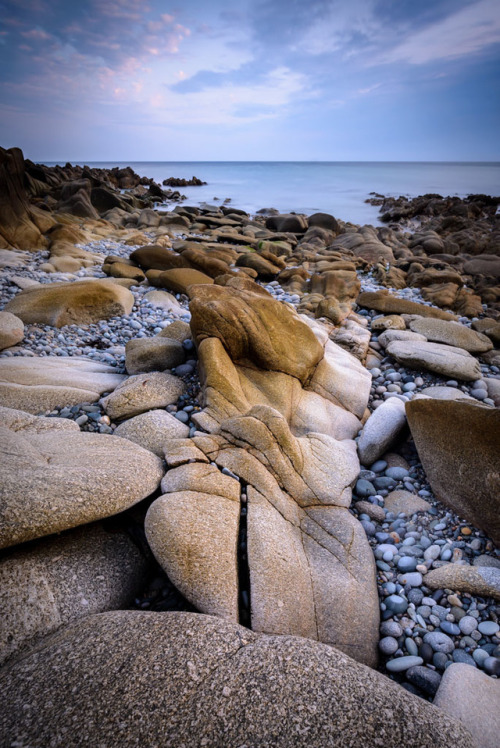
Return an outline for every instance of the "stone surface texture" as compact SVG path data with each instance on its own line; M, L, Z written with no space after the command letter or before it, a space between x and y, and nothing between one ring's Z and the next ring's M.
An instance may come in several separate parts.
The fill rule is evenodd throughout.
M111 394L100 400L107 414L113 419L120 419L129 418L154 409L165 407L176 402L180 395L184 393L185 386L183 381L169 373L163 372L153 372L140 374L126 378Z
M0 430L2 461L2 481L0 489L0 512L2 519L0 530L0 547L7 547L116 514L151 494L159 485L163 474L162 461L150 452L127 440L108 435L84 433L55 429L42 432L21 432L2 426Z
M68 282L45 284L40 286L28 288L20 292L6 305L5 310L18 316L24 323L45 324L60 328L65 325L79 324L91 324L116 315L130 314L134 301L134 296L128 289L119 284L109 280L86 280L73 283Z
M406 341L393 341L387 345L386 351L403 365L418 369L423 368L440 375L465 381L473 381L481 378L481 372L479 361L466 351L461 348L438 343Z
M444 672L439 688L433 703L453 719L461 721L470 732L480 748L498 748L500 732L500 682L493 679L477 669L462 663L452 663Z
M8 663L0 673L0 729L6 745L47 746L73 748L85 742L103 747L144 745L197 747L204 746L273 746L277 748L380 746L398 748L407 744L415 748L478 748L463 723L406 691L382 675L362 665L336 649L300 638L260 635L217 618L187 613L148 613L123 611L88 617L46 638L35 650L22 659Z
M237 552L240 483L229 477L234 496L222 492L223 477L216 473L226 468L243 481L248 499L248 553L252 628L257 631L301 635L335 645L369 665L376 662L378 610L373 557L361 525L350 515L351 487L359 469L354 441L368 398L371 378L358 360L328 339L328 327L302 317L264 293L214 285L191 287L192 332L198 346L205 409L191 417L206 433L196 433L191 441L203 461L212 463L210 469L196 461L168 473L162 485L165 495L150 506L145 530L156 557L187 598L203 611L237 620ZM165 454L169 466L178 460L178 444L166 445ZM244 287L254 289L249 280Z
M166 443L173 439L181 439L187 437L189 433L189 427L164 410L156 409L139 415L122 422L112 434L129 440L154 453L159 457L163 457Z
M59 536L36 541L18 550L14 550L0 561L0 606L2 610L0 621L0 664L21 649L25 649L47 634L77 618L127 606L139 589L147 569L147 561L126 532L110 527L108 531L102 522L71 530Z
M0 402L6 407L23 410L35 414L51 410L55 407L76 405L82 403L94 403L104 392L111 392L127 378L123 375L117 373L114 367L83 357L66 357L49 356L45 357L17 357L0 359Z

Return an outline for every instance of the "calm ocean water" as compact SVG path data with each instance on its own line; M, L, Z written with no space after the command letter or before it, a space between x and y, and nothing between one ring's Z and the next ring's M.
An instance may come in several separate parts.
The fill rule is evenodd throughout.
M309 214L319 211L329 212L341 219L361 224L378 222L378 209L363 202L372 191L391 196L415 196L427 193L464 196L471 193L500 194L500 163L372 162L130 162L126 163L88 162L89 166L110 168L129 165L142 176L151 177L159 183L169 176L188 178L196 176L209 184L201 187L182 188L181 192L187 196L189 204L196 205L200 203L231 198L232 205L253 213L260 209L273 207L283 212L293 211Z

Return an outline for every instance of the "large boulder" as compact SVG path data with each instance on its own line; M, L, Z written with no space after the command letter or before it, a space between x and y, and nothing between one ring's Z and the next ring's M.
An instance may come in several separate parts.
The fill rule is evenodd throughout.
M428 342L416 342L412 340L390 342L386 348L387 352L403 365L418 369L423 368L447 378L453 378L465 381L473 381L481 378L481 372L479 361L462 348L455 347L450 345Z
M127 378L123 375L117 373L114 367L83 357L16 357L0 359L0 400L4 406L22 410L35 414L45 411L49 411L58 406L71 406L83 403L92 403L98 400L102 394L111 392Z
M126 509L152 493L159 485L163 472L161 460L150 452L127 440L107 435L76 432L56 429L38 433L30 430L18 431L2 426L0 430L0 446L2 457L2 482L0 490L0 511L2 518L0 533L0 547L4 548L110 516Z
M142 745L169 746L272 746L276 748L309 748L355 746L398 748L408 744L415 748L478 748L463 723L408 692L383 675L360 664L334 648L295 637L260 635L216 618L189 613L153 613L122 611L88 617L54 633L24 658L7 664L0 672L0 728L6 744L75 748L85 742L106 748Z
M500 478L498 468L498 461L500 445L500 412L496 409L477 404L471 401L452 401L423 399L406 403L406 413L415 444L428 479L437 497L458 514L482 529L498 544L500 540Z
M266 219L266 228L272 231L296 233L303 233L307 230L308 226L307 220L304 216L295 214L280 214L276 215L270 216Z
M466 593L483 597L492 597L500 602L500 569L488 566L472 566L449 563L436 569L430 570L425 578L427 586L432 590L443 589L450 589L462 593Z
M81 179L68 182L64 184L61 190L61 197L57 207L58 212L67 213L84 218L88 218L99 219L99 214L92 204L91 199L91 182L87 179Z
M168 443L164 449L168 466L175 467L162 484L165 495L151 505L146 522L146 533L157 559L188 599L203 611L238 620L238 576L242 586L240 600L249 595L248 621L254 630L306 636L334 644L363 662L375 664L379 613L373 557L360 524L350 515L351 486L359 470L354 441L369 396L371 377L358 360L328 339L328 330L320 323L300 317L265 293L231 286L192 287L192 331L198 345L204 410L192 414L192 421L207 433L194 435L190 447ZM238 537L243 515L247 526L247 562L238 551ZM228 471L233 495L227 496L227 482L218 471ZM303 601L297 612L296 599Z
M188 290L192 285L199 284L214 284L213 278L198 270L190 268L176 268L161 273L158 278L157 283L159 286L175 293L188 294Z
M204 339L219 338L234 363L256 368L281 372L294 376L304 383L309 379L314 368L322 358L323 350L313 333L303 321L287 307L272 298L231 287L213 286L198 286L191 289L192 299L190 304L192 332L198 346Z
M87 280L71 283L66 282L47 284L26 289L17 294L6 306L5 310L13 313L26 323L51 325L57 327L74 324L79 325L92 324L102 320L131 313L134 302L134 296L128 289L110 280Z
M385 453L395 442L406 424L406 419L404 403L394 396L388 399L369 416L362 429L358 443L358 450L361 463L365 466L369 466Z
M33 644L42 637L69 622L82 617L127 606L138 592L148 566L144 556L128 534L115 527L106 528L105 523L97 523L68 531L61 535L37 541L24 548L15 550L0 561L0 604L3 612L0 621L0 664L14 653Z

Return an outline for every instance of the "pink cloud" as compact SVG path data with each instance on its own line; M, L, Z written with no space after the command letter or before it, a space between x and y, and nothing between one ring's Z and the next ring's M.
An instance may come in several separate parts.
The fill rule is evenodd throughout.
M51 39L51 35L46 32L43 29L35 28L28 31L21 32L21 34L24 38L31 39L39 41L45 41Z

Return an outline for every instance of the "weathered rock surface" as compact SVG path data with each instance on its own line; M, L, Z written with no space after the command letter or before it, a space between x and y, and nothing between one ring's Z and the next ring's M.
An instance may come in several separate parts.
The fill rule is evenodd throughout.
M443 343L448 345L457 347L472 353L482 353L492 349L494 345L487 336L473 330L461 324L447 321L428 318L416 319L410 322L410 329L415 332L423 335L431 342Z
M60 327L71 324L91 324L116 315L130 314L134 301L134 296L128 289L112 281L107 280L54 283L28 288L20 292L6 305L5 310L17 315L25 323L45 324Z
M397 516L401 511L408 515L411 515L417 512L427 511L431 508L431 504L420 497L406 490L396 490L391 492L385 497L384 506L387 511L392 512Z
M145 527L148 540L156 557L164 567L173 583L185 594L198 609L208 613L221 616L233 622L238 622L238 571L236 557L240 512L240 485L235 479L224 475L213 465L198 463L194 465L183 465L169 471L161 487L167 494L154 502L147 514Z
M459 592L495 598L500 601L500 568L489 566L469 566L450 563L437 569L432 569L425 577L426 585L432 589L441 589L448 588Z
M24 181L25 177L24 157L22 151L18 148L13 148L6 150L0 147L0 247L7 248L25 249L35 251L46 247L47 243L37 222L38 215L28 202ZM47 214L45 218L46 224L41 226L42 230L47 230L53 221Z
M383 455L385 451L391 447L406 424L406 419L404 403L397 398L390 398L370 415L363 427L358 443L358 449L360 460L363 465L369 466Z
M15 431L2 426L0 430L2 461L2 484L0 490L0 511L2 518L0 533L0 547L7 547L116 514L151 494L158 486L163 475L162 462L158 457L127 440L108 435L84 433L55 429L37 433L32 431Z
M58 406L70 406L82 403L94 403L104 392L111 392L127 378L123 375L117 374L115 368L84 357L66 357L48 356L43 358L35 357L0 358L0 402L6 407L23 410L35 414L45 411L49 411Z
M453 719L461 722L470 732L480 748L497 748L500 731L500 683L479 670L462 663L452 663L445 671L433 703Z
M182 439L187 437L189 433L189 427L164 410L157 409L146 412L122 422L112 434L127 439L163 458L167 442L173 439Z
M100 400L107 414L113 419L122 419L132 417L153 409L162 408L175 403L179 397L185 390L185 384L181 379L165 372L151 372L128 377L110 395Z
M0 560L0 604L2 611L0 622L0 664L20 649L24 649L60 626L78 618L127 606L137 592L147 568L147 561L126 532L106 529L105 524L97 523L85 527L67 531L63 535L34 542L19 550L15 550Z
M322 348L311 330L288 308L268 295L215 285L210 287L199 286L192 290L194 297L190 304L192 331L198 344L207 339L219 338L233 363L253 368L282 372L295 377L304 383L310 378L313 369L323 356Z
M133 339L127 342L125 347L126 353L125 365L126 369L129 374L137 374L143 372L163 371L177 366L181 364L185 361L185 352L181 343L177 341L164 337L156 337L154 338L139 338Z
M500 412L496 409L466 401L416 400L406 404L406 411L413 438L429 482L438 498L457 513L485 531L496 544L500 543L500 477L498 469L498 460L500 445Z
M80 433L79 426L74 421L64 418L49 418L36 416L23 411L0 406L0 426L7 428L15 432L24 433L28 432L37 434L49 431L70 431Z
M212 278L201 271L190 268L178 268L162 272L158 279L159 286L175 293L188 294L188 290L190 286L198 284L213 284L214 282Z
M209 435L196 434L192 441L196 457L190 449L166 445L167 465L179 464L180 453L197 462L183 465L167 475L162 487L167 494L151 506L146 524L147 536L159 561L184 594L200 609L238 620L237 554L240 483L228 477L234 496L226 495L219 484L223 476L199 462L210 462L242 479L248 501L248 557L251 604L251 626L258 631L298 634L334 644L371 665L376 661L378 606L375 591L373 557L361 527L348 511L351 498L350 486L359 470L353 439L361 425L359 420L366 408L371 378L359 361L328 339L328 329L317 322L302 318L261 291L244 290L231 286L191 287L192 332L198 346L205 409L191 416ZM295 600L304 601L298 613Z
M0 314L0 350L13 346L22 340L24 336L24 325L21 319L9 312L2 311Z
M473 381L481 377L481 372L478 360L461 348L436 343L424 342L411 341L393 341L387 345L386 351L400 363L411 368L423 368L445 377L459 379L463 381Z
M46 638L38 648L19 661L10 662L0 673L0 726L7 744L20 743L37 748L48 744L70 748L81 744L81 737L105 748L118 745L127 748L139 744L165 746L271 745L277 748L362 745L398 748L408 742L415 748L450 748L477 748L469 732L460 722L403 689L382 675L361 665L334 648L299 638L258 635L246 629L211 617L184 613L148 613L123 611L88 617ZM241 693L246 697L243 711Z

